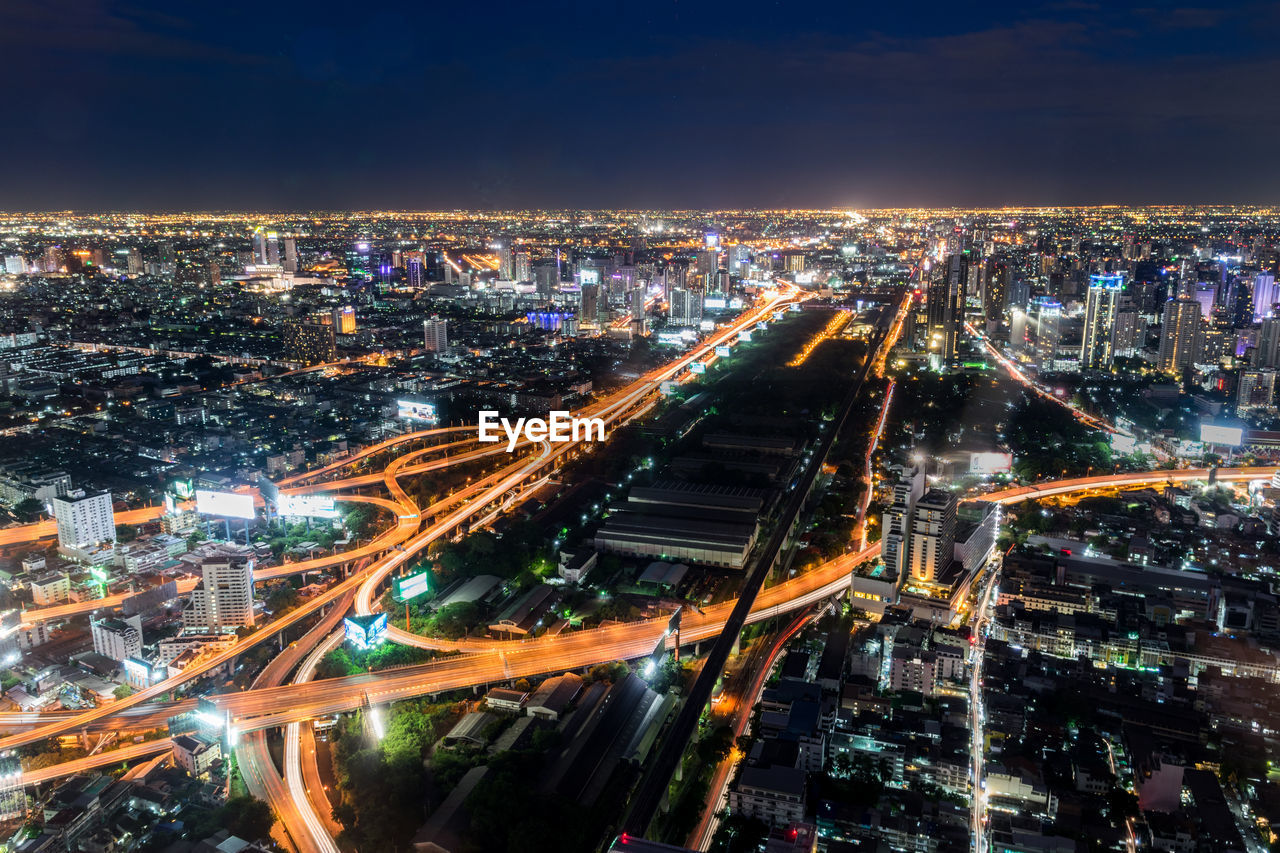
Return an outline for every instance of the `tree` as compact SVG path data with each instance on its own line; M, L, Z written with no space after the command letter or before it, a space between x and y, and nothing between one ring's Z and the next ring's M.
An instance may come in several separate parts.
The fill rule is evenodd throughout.
M131 542L137 539L138 533L136 526L125 524L117 524L115 528L118 542L123 543Z
M118 700L124 699L132 695L135 691L129 684L120 684L113 692L114 697Z
M268 838L276 819L268 804L249 795L238 795L230 798L219 811L222 826L226 827L233 835L246 840L253 841Z
M41 501L35 498L28 498L21 501L14 506L14 513L20 518L24 520L32 520L45 513L45 506Z

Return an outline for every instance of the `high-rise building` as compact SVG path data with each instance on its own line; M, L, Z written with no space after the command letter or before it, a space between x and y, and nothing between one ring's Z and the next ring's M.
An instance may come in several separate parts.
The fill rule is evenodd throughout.
M139 614L125 617L91 620L91 633L95 652L117 662L122 662L127 658L140 658L142 650L142 623Z
M357 329L356 320L356 309L352 306L340 306L332 308L332 323L336 334L349 335L355 333Z
M533 270L530 253L523 251L514 252L513 263L513 276L515 281L529 281L533 280Z
M1147 324L1142 315L1137 310L1123 309L1117 312L1114 336L1114 355L1119 356L1129 357L1136 356L1141 351L1145 343Z
M251 553L232 546L225 546L221 552L202 558L200 562L201 582L191 593L191 600L183 614L184 630L189 633L224 633L233 631L237 628L254 625L253 573L255 560Z
M1011 272L1008 264L1001 260L993 258L987 262L986 273L983 283L982 302L984 317L989 322L997 322L1001 321L1006 303Z
M81 489L52 499L51 503L57 526L59 548L65 553L86 552L104 544L114 544L116 540L112 495L109 491L86 493Z
M1280 316L1262 319L1259 329L1253 363L1254 368L1280 368Z
M599 284L584 284L581 288L580 294L579 323L594 325L597 320L599 309Z
M284 240L284 270L290 272L297 272L299 268L299 260L296 243L296 238L287 236Z
M1280 288L1277 288L1275 275L1268 273L1260 273L1254 278L1253 289L1253 302L1254 320L1260 320L1274 316L1273 306L1280 301Z
M1237 409L1241 411L1256 408L1269 408L1273 406L1277 373L1275 369L1255 369L1242 371L1239 384L1237 398Z
M280 251L279 236L277 232L257 227L253 234L253 242L254 262L259 265L271 265L275 266L280 264Z
M703 311L703 295L680 287L670 291L668 299L668 318L671 325L684 326L697 326L701 323Z
M541 261L526 271L526 278L521 280L533 280L535 284L535 291L542 299L550 299L559 290L559 267L553 260Z
M1084 328L1080 359L1080 370L1109 370L1114 358L1114 337L1116 316L1124 283L1124 275L1119 273L1091 275L1087 295Z
M442 353L447 352L449 347L447 327L447 320L436 317L425 320L423 324L424 336L424 347L427 352Z
M334 327L331 323L316 323L296 321L286 322L283 336L285 359L307 365L328 363L336 360L336 345Z
M499 246L499 262L498 275L499 279L509 281L514 279L514 255L510 240L502 240Z
M1034 350L1037 366L1045 370L1053 370L1061 340L1061 322L1062 304L1052 297L1038 297L1033 302L1031 307L1035 312L1035 341Z
M1031 340L1028 333L1031 328L1030 316L1024 307L1014 306L1011 311L1009 343L1010 348L1016 355L1025 352L1031 345Z
M9 255L5 257L5 272L9 274L24 274L29 271L29 267L25 257L22 255ZM130 258L132 261L132 253L138 250L132 248ZM141 267L141 261L139 257L139 272Z
M958 504L956 496L944 490L932 489L916 502L911 526L910 549L908 557L911 579L927 583L934 583L944 575L953 558Z
M957 253L948 256L929 288L927 294L928 326L928 352L941 363L950 363L957 357L959 333L963 325L964 291L968 275L968 256Z
M1201 303L1194 299L1183 298L1169 301L1164 309L1158 366L1163 373L1179 374L1186 368L1195 364L1200 357L1202 334Z
M895 576L900 582L905 579L909 563L911 514L916 503L923 494L925 481L923 467L904 470L902 477L894 484L892 499L882 516L882 557L887 573Z
M713 289L716 283L716 273L719 267L719 250L714 248L708 248L698 251L695 260L695 271L699 278L704 291Z

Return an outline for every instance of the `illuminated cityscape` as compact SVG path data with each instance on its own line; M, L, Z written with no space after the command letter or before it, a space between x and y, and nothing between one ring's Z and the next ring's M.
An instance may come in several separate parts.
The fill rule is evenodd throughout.
M981 8L655 4L608 27L596 9L443 6L182 8L18 3L0 13L11 99L0 240L0 853L433 853L659 851L714 853L1259 853L1280 848L1280 481L1280 215L1270 163L1273 9L988 5Z

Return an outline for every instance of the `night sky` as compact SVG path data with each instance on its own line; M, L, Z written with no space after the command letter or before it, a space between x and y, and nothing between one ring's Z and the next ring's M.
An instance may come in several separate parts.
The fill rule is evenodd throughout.
M7 119L0 135L0 209L194 209L879 206L1280 201L1280 4L1227 4L1227 8L1077 2L945 4L836 2L458 3L110 2L103 0L3 0L0 4L0 84Z

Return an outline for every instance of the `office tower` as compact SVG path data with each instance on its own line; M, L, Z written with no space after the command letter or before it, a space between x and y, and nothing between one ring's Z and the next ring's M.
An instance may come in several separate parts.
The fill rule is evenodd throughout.
M528 281L533 280L531 257L529 253L524 251L519 251L514 254L513 265L513 276L515 281Z
M804 253L800 252L790 252L785 255L785 269L789 272L803 272L807 267L807 262Z
M44 272L51 273L61 272L65 265L66 252L60 247L56 246L49 246L44 249L41 268Z
M532 267L532 279L535 284L535 292L544 299L549 299L559 290L559 267L554 261L542 261Z
M65 552L84 552L104 543L114 545L116 538L112 497L110 491L88 493L78 490L53 498L51 502L58 533L59 548Z
M1280 368L1280 317L1262 319L1258 333L1257 344L1253 360L1253 366L1257 368Z
M581 287L580 297L579 322L595 325L599 311L599 284L588 284Z
M1237 410L1242 411L1255 408L1269 408L1273 406L1277 371L1273 369L1254 369L1242 371L1237 396Z
M352 248L346 252L346 261L348 276L354 279L371 280L373 275L370 244L362 241L354 244Z
M1035 335L1033 351L1038 367L1047 370L1054 369L1061 338L1061 322L1062 304L1052 297L1038 297L1032 303L1031 308L1034 312Z
M143 273L145 268L143 259L140 250L135 247L131 247L128 252L127 261L127 272L131 275L139 275Z
M24 256L20 255L9 255L5 257L5 272L9 274L24 274L28 272L29 268Z
M1144 318L1135 310L1123 309L1117 312L1114 337L1114 354L1118 356L1133 357L1142 349L1145 342L1147 324Z
M730 273L741 278L746 277L750 264L750 248L742 244L735 244L727 248L727 266Z
M1217 303L1217 294L1218 290L1216 285L1211 284L1197 283L1192 297L1201 303L1202 309L1202 316L1207 319L1212 318L1215 307Z
M332 308L332 324L336 334L350 335L355 333L357 329L356 322L356 312L354 306L341 306Z
M984 318L988 321L997 323L1002 320L1007 297L1011 270L1006 262L992 258L987 264L982 293L982 302Z
M668 302L668 316L670 324L680 326L697 326L701 323L703 311L703 295L683 288L677 288L670 291Z
M668 293L672 290L678 288L686 288L688 285L689 265L686 263L680 263L672 262L665 267L664 274Z
M923 494L925 482L923 467L905 469L901 478L895 483L890 504L882 515L882 557L888 573L894 575L900 582L905 579L909 562L911 513L916 503Z
M272 266L279 266L281 261L279 237L277 232L273 231L268 231L266 237L266 258L265 263Z
M700 280L703 288L709 290L715 286L715 275L719 267L718 261L719 255L718 249L709 248L698 251L695 260L695 271Z
M331 362L336 359L336 345L334 327L331 323L326 324L297 321L288 321L284 328L283 340L285 358L290 361L311 365Z
M287 236L284 240L284 270L290 272L297 272L299 268L299 261L296 243L296 238Z
M446 353L449 347L447 327L448 323L446 319L434 317L423 321L424 339L424 347L426 351L436 353Z
M943 576L953 558L955 533L957 522L957 500L954 494L938 489L932 489L916 502L911 526L910 549L908 556L911 579L931 584Z
M1087 295L1083 337L1080 358L1080 370L1109 370L1114 358L1114 337L1116 316L1124 281L1124 274L1091 274Z
M125 617L96 620L91 619L91 633L95 652L116 662L122 662L127 658L140 658L142 651L142 623L139 614Z
M509 240L503 240L499 246L499 259L498 278L501 280L513 280L514 274L514 263L513 250Z
M1164 311L1158 365L1161 372L1179 374L1186 368L1195 364L1199 357L1202 336L1201 303L1194 299L1175 299L1167 303Z
M209 633L218 634L232 632L238 627L254 626L253 572L256 560L250 555L234 548L227 548L220 552L200 560L201 582L191 593L191 599L183 614L184 630L189 633Z
M1253 289L1253 309L1255 321L1274 316L1273 306L1280 301L1280 288L1277 288L1275 275L1268 273L1260 273L1254 278Z
M929 286L927 293L928 325L928 351L940 364L954 361L958 352L958 336L963 323L964 287L967 280L969 262L967 256L960 254L951 254L946 260Z
M643 319L646 315L646 291L644 287L635 287L628 293L628 309L632 319Z
M406 285L412 289L421 289L424 285L424 265L422 259L415 257L410 257L405 260Z
M1026 351L1031 343L1028 332L1030 328L1030 316L1024 308L1016 306L1011 309L1010 318L1009 348L1016 354Z

